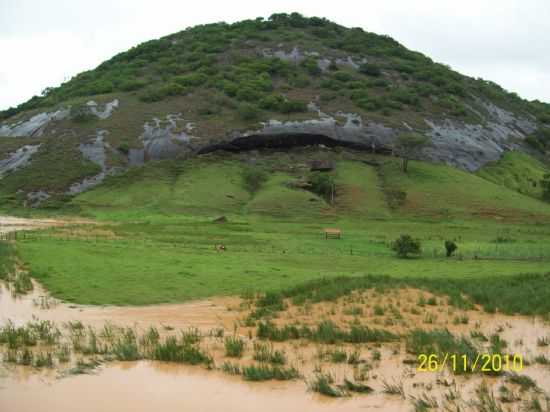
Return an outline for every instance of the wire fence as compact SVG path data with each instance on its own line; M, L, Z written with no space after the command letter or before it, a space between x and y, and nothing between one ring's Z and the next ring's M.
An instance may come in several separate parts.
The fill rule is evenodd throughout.
M318 244L314 241L299 245L290 245L284 246L261 242L254 244L249 244L226 242L220 239L192 239L187 236L179 238L171 236L165 239L151 238L145 236L125 237L112 237L79 231L74 233L45 230L37 231L21 231L0 233L0 241L33 242L37 241L74 242L92 243L98 245L107 244L111 247L175 248L188 253L203 253L207 251L223 253L240 253L306 255L314 256L321 254L328 256L373 257L394 256L387 242L376 241L356 243L351 239L347 241L335 240L327 243L320 249ZM447 260L485 260L506 261L550 261L550 245L546 244L519 243L513 244L470 243L461 244L456 254ZM428 241L422 251L420 257L446 260L445 250ZM218 247L218 243L224 246L223 251Z

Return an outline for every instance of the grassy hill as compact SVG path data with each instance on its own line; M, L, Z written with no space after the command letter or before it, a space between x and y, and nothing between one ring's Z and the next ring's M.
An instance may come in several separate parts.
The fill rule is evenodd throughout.
M375 132L392 130L396 134L411 128L420 133L432 133L427 121L452 123L458 132L449 131L449 141L472 127L487 127L487 133L493 133L487 118L502 122L512 134L510 145L518 145L526 154L514 161L504 160L498 165L481 171L478 175L526 194L540 197L540 189L533 186L540 179L550 138L550 105L537 101L529 102L489 81L467 77L417 52L409 50L390 37L338 25L322 18L307 18L293 12L229 24L221 23L198 26L141 44L117 55L92 70L80 74L58 87L46 89L42 95L0 113L0 142L0 162L26 144L39 147L28 164L1 176L0 197L3 204L16 208L28 202L29 193L46 192L50 196L41 207L58 208L70 201L67 191L70 186L105 171L121 173L130 168L130 151L145 151L144 161L150 161L144 129L153 126L152 136L163 144L169 140L176 149L183 139L190 144L185 156L174 152L172 157L184 160L195 154L198 149L250 130L255 130L268 121L299 122L323 119L321 113L334 119L336 128L346 125L379 125ZM20 138L9 134L19 132L16 126L57 110L64 114ZM105 162L100 165L85 156L82 146L89 145L101 132ZM366 192L357 185L341 189L341 202L360 202ZM235 198L216 197L221 209L243 207L247 201L238 193ZM116 101L117 105L109 115L95 116L90 108L90 100L99 110ZM530 170L523 180L513 171L528 163ZM127 172L133 176L166 173L160 164L158 171ZM183 209L201 209L203 203L194 203L179 202ZM267 210L257 198L250 210ZM142 197L153 190L145 180ZM303 210L313 207L296 198ZM505 169L511 174L505 178L496 177ZM195 190L186 182L179 190ZM162 183L155 198L164 197ZM352 178L351 173L340 168L340 173ZM523 127L522 136L513 134ZM540 160L531 162L527 155ZM375 195L371 202L381 202ZM352 206L359 212L361 205Z
M207 217L260 215L265 217L307 220L362 219L393 219L401 217L425 218L434 220L463 219L487 219L512 222L517 221L533 222L547 219L550 214L550 205L481 176L496 167L492 165L477 175L468 173L449 166L413 161L408 174L402 173L398 159L344 151L340 153L328 152L321 154L334 162L335 168L329 175L333 176L337 193L333 205L319 195L308 190L292 187L294 182L307 181L311 174L308 167L280 166L273 172L272 165L284 165L287 154L273 153L257 160L255 167L260 170L267 170L269 176L256 193L250 193L245 188L243 177L244 170L250 167L246 161L246 156L226 154L191 160L183 166L172 161L161 162L144 168L138 168L125 175L110 178L101 186L75 197L69 205L86 214L105 218L143 215L178 214ZM315 151L305 151L300 154L294 153L294 162L305 165L309 159L318 157ZM545 171L540 164L539 174ZM402 197L395 201L396 193Z

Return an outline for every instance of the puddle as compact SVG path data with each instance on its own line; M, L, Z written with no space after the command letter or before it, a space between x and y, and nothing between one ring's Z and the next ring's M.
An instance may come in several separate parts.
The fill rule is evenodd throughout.
M31 293L20 297L13 297L5 284L0 283L0 323L4 323L11 319L16 325L23 325L35 317L61 324L70 321L80 321L84 324L98 328L102 327L107 321L119 326L137 327L141 329L154 325L162 329L164 326L175 329L186 329L190 327L195 327L205 331L219 327L224 327L230 331L233 322L237 319L238 314L229 312L227 307L238 306L238 298L216 298L180 304L155 305L138 307L101 306L73 305L60 302L50 297L38 283L33 281L34 289Z
M7 412L33 412L37 411L74 412L126 411L130 412L171 411L224 411L228 412L287 411L343 411L372 409L393 411L410 410L402 406L403 402L385 398L374 401L358 398L331 400L305 392L305 385L300 383L279 383L255 384L229 379L214 372L205 371L195 368L148 362L112 364L95 375L84 375L62 379L52 382L36 374L17 379L18 377L0 378L0 410Z

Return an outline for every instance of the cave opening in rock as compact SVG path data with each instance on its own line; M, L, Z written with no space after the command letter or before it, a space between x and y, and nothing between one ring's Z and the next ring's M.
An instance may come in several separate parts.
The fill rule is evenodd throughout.
M255 134L236 138L230 141L218 143L206 146L200 149L197 154L206 154L218 151L238 152L262 149L290 149L294 147L303 147L308 146L323 145L327 147L343 147L363 151L367 151L379 154L391 154L391 149L378 143L373 140L367 143L336 139L321 134L299 133L281 133L277 134Z

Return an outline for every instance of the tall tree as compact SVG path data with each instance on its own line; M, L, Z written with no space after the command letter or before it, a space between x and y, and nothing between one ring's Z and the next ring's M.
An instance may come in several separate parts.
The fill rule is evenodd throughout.
M396 144L396 149L398 154L402 160L402 171L407 174L408 168L408 163L409 159L420 151L424 147L429 143L429 138L421 134L413 132L409 132L403 133L398 137Z

